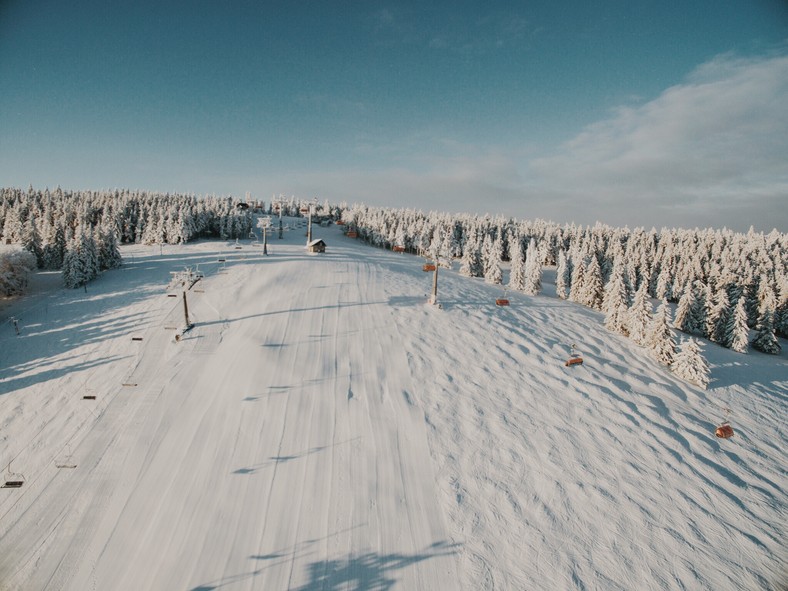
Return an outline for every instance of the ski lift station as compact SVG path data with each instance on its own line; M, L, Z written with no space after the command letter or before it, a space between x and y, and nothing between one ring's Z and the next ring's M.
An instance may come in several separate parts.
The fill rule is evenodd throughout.
M307 243L306 247L310 253L324 253L326 248L326 244L323 239L315 239Z

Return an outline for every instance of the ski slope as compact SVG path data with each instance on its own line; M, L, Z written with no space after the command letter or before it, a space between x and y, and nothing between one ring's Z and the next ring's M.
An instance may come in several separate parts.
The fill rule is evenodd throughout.
M124 247L125 267L105 274L82 291L60 290L57 274L38 274L31 295L3 305L0 316L20 318L21 336L5 323L0 329L0 463L26 478L20 489L0 489L0 589L135 590L145 589L307 591L538 589L782 589L788 580L786 548L786 408L788 377L785 341L782 356L742 355L706 344L713 380L706 392L680 381L631 342L604 329L598 313L555 298L550 274L539 297L509 294L510 308L495 307L501 289L441 270L438 307L424 304L433 279L413 256L372 249L330 227L313 231L329 245L326 254L307 255L303 227L269 242L269 256L248 242ZM192 329L175 342L184 322L182 289L167 290L170 272L198 266L205 276L186 293ZM728 441L713 437L727 410L737 435ZM564 367L572 343L586 359L582 366Z

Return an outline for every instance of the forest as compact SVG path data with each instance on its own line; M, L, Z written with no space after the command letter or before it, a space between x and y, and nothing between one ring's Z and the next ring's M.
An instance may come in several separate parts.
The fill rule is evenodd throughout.
M776 354L782 350L776 336L788 337L788 235L775 230L767 234L760 232L739 233L726 229L673 229L615 228L599 223L591 227L572 224L561 225L544 220L522 221L500 217L461 214L429 213L408 209L377 208L357 205L342 210L342 223L371 245L386 248L397 247L433 259L438 265L449 266L453 260L460 259L459 273L531 295L540 291L542 266L556 266L556 295L604 312L606 327L654 350L657 359L669 366L684 349L692 349L698 344L690 338L679 345L671 342L670 326L742 353L747 350L749 329L757 331L751 346L765 353ZM504 285L501 264L510 263L509 281ZM649 297L661 302L654 315ZM677 304L674 319L669 302Z
M65 287L82 287L105 270L121 266L120 243L177 244L200 238L233 239L249 237L256 214L303 215L311 206L313 214L340 222L372 246L403 250L433 259L438 265L449 267L458 260L460 274L530 295L540 293L543 266L556 266L556 295L605 313L605 327L652 349L659 360L670 366L684 349L693 349L693 340L675 344L670 326L739 352L746 352L748 345L772 355L781 352L777 336L788 337L788 235L774 230L767 234L753 230L743 234L726 229L616 228L598 223L591 227L537 220L521 221L500 216L424 212L410 209L380 208L272 196L268 204L235 198L125 190L95 191L34 190L0 188L0 242L19 245L27 254L0 254L0 296L22 292L31 269L61 270ZM654 314L649 297L661 302ZM502 268L507 262L510 270L506 284ZM676 304L674 318L668 303ZM749 329L757 331L750 342Z

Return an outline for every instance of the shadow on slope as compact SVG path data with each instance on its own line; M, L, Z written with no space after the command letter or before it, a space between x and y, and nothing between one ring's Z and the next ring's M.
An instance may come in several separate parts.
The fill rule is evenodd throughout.
M321 560L310 563L307 567L308 582L294 589L294 591L387 591L394 588L397 583L395 572L429 559L456 554L457 544L440 541L433 544L420 553L410 554L395 553L383 554L372 552L336 560ZM194 587L190 591L212 591L261 574L264 570L282 562L281 560L266 567L236 575L232 575L216 581ZM266 555L252 556L255 560L268 561L288 558L288 554L275 553Z
M0 332L0 395L20 388L42 383L69 373L108 362L114 358L99 356L97 347L111 340L146 330L154 319L150 315L174 306L176 300L164 300L171 271L180 271L187 267L198 268L208 277L219 271L222 265L257 264L264 258L258 250L242 255L222 242L190 243L188 252L175 252L173 247L161 254L158 246L135 245L123 247L124 263L121 268L107 271L83 288L74 290L62 288L59 282L48 281L46 289L14 302L6 302L3 312L19 320L20 333L17 337L11 323ZM162 298L160 307L154 303L148 310L118 314L121 309L127 309L153 296ZM77 354L75 350L93 345L93 350ZM48 365L57 365L57 369L41 370ZM227 263L218 263L219 258L225 258ZM195 253L194 244L200 249Z

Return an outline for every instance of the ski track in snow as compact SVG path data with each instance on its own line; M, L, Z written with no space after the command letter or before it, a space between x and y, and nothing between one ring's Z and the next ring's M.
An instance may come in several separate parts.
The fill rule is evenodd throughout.
M124 246L125 268L106 273L83 292L46 287L3 308L22 319L22 337L7 328L0 336L0 461L28 479L21 489L0 489L0 589L248 589L318 591L405 589L778 589L786 583L786 356L741 355L706 344L716 382L705 392L678 380L629 341L604 330L601 314L555 298L546 280L544 296L509 294L510 308L493 305L501 289L442 270L438 289L442 309L424 304L432 283L417 257L373 249L340 235L336 228L322 229L329 252L316 257L305 254L299 231L271 242L268 258L259 249L209 242L173 247ZM181 290L165 290L170 272L197 263L206 276L187 293L193 328L177 343L168 327L183 325ZM737 436L723 442L712 434L728 407ZM576 344L585 364L564 367L571 345ZM56 468L68 458L76 468Z

